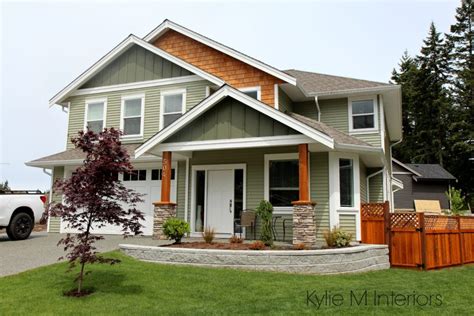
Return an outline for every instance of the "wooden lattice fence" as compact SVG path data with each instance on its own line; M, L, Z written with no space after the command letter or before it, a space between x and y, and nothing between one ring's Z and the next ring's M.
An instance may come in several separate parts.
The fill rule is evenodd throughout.
M390 261L392 266L397 267L432 269L459 265L467 263L474 263L474 216L449 216L410 212L390 213L388 202L384 203L366 203L361 205L361 218L362 242L374 244L388 244L390 251Z

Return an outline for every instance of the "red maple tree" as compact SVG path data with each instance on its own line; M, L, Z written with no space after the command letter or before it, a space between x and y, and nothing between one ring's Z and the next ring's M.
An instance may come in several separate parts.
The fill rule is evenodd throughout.
M76 169L70 178L56 181L53 188L63 194L63 201L59 203L53 203L45 210L51 216L60 216L69 229L77 230L78 234L68 234L58 242L58 246L63 244L70 267L69 271L79 263L80 271L76 279L77 289L71 291L72 295L80 296L88 293L80 292L83 290L84 268L86 264L99 263L115 264L119 260L102 257L98 253L93 243L105 237L94 234L94 230L109 225L116 225L121 226L124 237L141 234L142 225L139 221L144 219L143 213L136 208L136 204L142 201L141 194L125 187L118 179L118 173L132 173L133 169L127 152L120 142L121 131L111 128L99 133L91 131L79 131L78 136L71 139L76 148L81 149L86 155L82 166Z

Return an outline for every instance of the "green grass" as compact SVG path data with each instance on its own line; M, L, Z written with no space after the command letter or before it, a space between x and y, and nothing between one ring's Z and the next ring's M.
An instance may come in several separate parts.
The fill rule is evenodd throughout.
M474 310L472 298L474 282L474 265L426 272L396 269L350 275L326 276L252 272L223 269L212 269L163 265L141 262L127 257L117 252L111 252L108 256L121 259L122 263L114 266L94 265L88 268L93 272L86 277L85 286L96 290L92 295L82 298L63 297L62 293L73 288L74 273L66 273L66 264L62 263L40 268L16 275L0 278L0 315L21 314L48 314L75 315L86 314L101 315L105 314L142 315L191 314L195 315L226 314L312 314L316 312L326 314L444 314L459 315L472 314ZM371 300L374 289L380 294L400 293L405 294L442 294L442 306L385 306L375 306ZM342 306L323 306L319 308L307 303L307 291L314 291L321 296L326 290L332 294L341 293L345 299ZM350 290L360 295L368 289L369 306L350 306Z

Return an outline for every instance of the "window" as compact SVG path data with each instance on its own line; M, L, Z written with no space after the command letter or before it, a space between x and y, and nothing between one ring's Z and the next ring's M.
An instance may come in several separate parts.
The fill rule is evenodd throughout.
M138 96L128 96L122 98L122 111L121 130L123 131L124 137L134 137L143 135L143 123L144 101L144 95Z
M102 132L105 126L106 99L98 99L96 100L90 100L86 101L86 107L85 116L86 116L84 129L88 129L96 133Z
M162 180L162 169L152 169L151 172L151 180L155 181L156 180ZM175 168L171 169L171 180L175 180Z
M251 87L249 88L244 88L240 89L240 91L249 96L257 100L260 100L261 98L260 87Z
M353 159L339 159L339 175L340 207L354 207L354 189L353 184L354 186L353 175Z
M269 195L271 204L277 207L281 206L285 207L288 206L292 206L291 202L299 200L299 181L298 160L278 160L276 161L270 161L269 172L270 178Z
M146 181L147 170L143 170L143 169L141 170L134 170L130 173L124 173L123 176L123 181Z
M161 120L160 124L161 128L165 128L178 119L185 112L186 96L186 90L175 90L173 91L166 91L161 93Z
M349 108L350 122L350 131L356 132L373 131L377 129L377 121L376 102L376 98L361 98L359 99L351 99Z

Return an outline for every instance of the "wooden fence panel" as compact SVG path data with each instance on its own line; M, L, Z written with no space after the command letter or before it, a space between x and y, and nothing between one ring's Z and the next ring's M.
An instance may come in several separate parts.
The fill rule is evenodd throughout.
M459 223L461 234L462 251L463 259L464 263L474 263L474 217L460 217Z
M392 213L390 216L390 253L391 265L397 267L407 267L416 268L422 266L422 250L421 252L422 243L420 231L420 227L419 214L413 213Z
M385 231L385 215L389 207L388 202L383 203L365 203L361 204L361 227L362 243L369 244L387 244L386 236Z

